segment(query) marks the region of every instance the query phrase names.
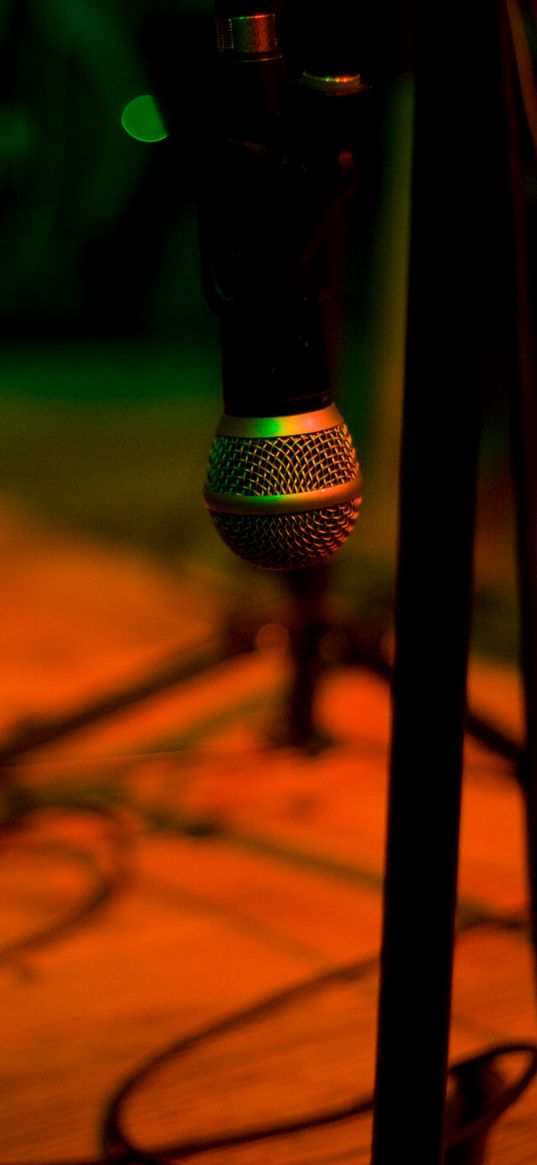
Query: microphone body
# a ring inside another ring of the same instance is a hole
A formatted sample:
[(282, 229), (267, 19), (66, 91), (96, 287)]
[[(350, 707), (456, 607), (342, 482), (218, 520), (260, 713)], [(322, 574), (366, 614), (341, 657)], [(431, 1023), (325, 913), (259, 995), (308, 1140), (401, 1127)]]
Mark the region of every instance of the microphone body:
[(341, 181), (338, 153), (320, 121), (312, 125), (301, 94), (297, 103), (287, 81), (285, 63), (279, 48), (274, 13), (249, 11), (240, 15), (220, 13), (217, 4), (217, 60), (214, 72), (215, 125), (204, 139), (200, 153), (200, 236), (205, 296), (220, 320), (224, 410), (210, 453), (204, 498), (216, 530), (230, 549), (253, 564), (276, 571), (320, 564), (346, 540), (358, 518), (361, 484), (359, 466), (349, 431), (331, 398), (321, 310), (330, 280), (323, 225)]

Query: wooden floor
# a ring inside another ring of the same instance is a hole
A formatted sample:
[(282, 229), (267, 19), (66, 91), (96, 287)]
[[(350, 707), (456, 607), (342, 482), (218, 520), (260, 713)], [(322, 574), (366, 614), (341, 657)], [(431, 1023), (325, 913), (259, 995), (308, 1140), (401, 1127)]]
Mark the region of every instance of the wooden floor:
[[(372, 1094), (390, 708), (385, 683), (357, 667), (327, 674), (319, 694), (318, 721), (333, 745), (312, 756), (270, 743), (283, 708), (288, 669), (283, 636), (270, 626), (260, 635), (258, 649), (24, 758), (4, 775), (2, 813), (17, 820), (2, 832), (0, 893), (2, 1038), (0, 1050), (0, 1163), (94, 1160), (102, 1154), (103, 1131), (115, 1099), (130, 1082), (117, 1117), (125, 1137), (143, 1150), (220, 1139), (247, 1130), (306, 1121)], [(168, 577), (142, 558), (33, 530), (22, 517), (3, 513), (0, 524), (2, 608), (0, 681), (3, 737), (30, 717), (56, 714), (150, 673), (165, 660), (215, 639), (223, 617), (223, 603), (196, 579)], [(508, 764), (470, 740), (467, 749), (460, 877), (461, 918), (482, 920), (457, 936), (451, 1059), (482, 1051), (493, 1044), (537, 1038), (531, 952), (524, 926), (527, 911), (521, 802)], [(201, 1154), (205, 1163), (341, 1165), (370, 1159), (368, 1115)], [(488, 1143), (486, 1165), (530, 1165), (536, 1155), (537, 1091), (535, 1083), (497, 1124)], [(471, 683), (473, 704), (514, 733), (520, 732), (520, 698), (516, 672), (474, 659)], [(230, 1014), (237, 1018), (221, 1031), (210, 1029)], [(416, 886), (416, 911), (424, 906)]]

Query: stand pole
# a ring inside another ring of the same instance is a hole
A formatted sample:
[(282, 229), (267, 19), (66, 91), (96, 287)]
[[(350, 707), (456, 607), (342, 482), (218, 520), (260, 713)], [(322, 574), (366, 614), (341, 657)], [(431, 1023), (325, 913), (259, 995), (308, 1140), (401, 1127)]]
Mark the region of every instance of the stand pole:
[(391, 1165), (408, 1155), (414, 1165), (440, 1165), (444, 1158), (443, 1134), (450, 1012), (467, 666), (472, 588), (472, 559), (481, 391), (490, 339), (490, 288), (494, 283), (494, 223), (489, 196), (491, 135), (490, 103), (497, 98), (497, 12), (487, 0), (439, 6), (417, 0), (415, 66), (416, 100), (407, 353), (401, 476), (401, 498), (391, 772), (372, 1165)]
[[(529, 893), (534, 954), (537, 960), (537, 360), (532, 312), (536, 301), (535, 273), (528, 261), (535, 241), (531, 239), (524, 190), (522, 135), (517, 86), (513, 61), (512, 29), (504, 12), (501, 24), (501, 38), (505, 107), (504, 139), (507, 143), (510, 187), (506, 195), (510, 217), (506, 235), (512, 263), (506, 294), (510, 323), (512, 382), (512, 462), (516, 501), (518, 568), (521, 616), (521, 666), (524, 692), (525, 744), (520, 773), (525, 799)], [(508, 4), (508, 11), (513, 17), (513, 6)]]

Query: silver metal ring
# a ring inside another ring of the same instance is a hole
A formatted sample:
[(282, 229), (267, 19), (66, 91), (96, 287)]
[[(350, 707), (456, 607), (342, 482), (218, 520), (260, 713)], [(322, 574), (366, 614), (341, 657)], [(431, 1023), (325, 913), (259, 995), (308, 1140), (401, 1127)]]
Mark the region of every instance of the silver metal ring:
[(344, 95), (349, 95), (361, 92), (367, 92), (370, 87), (363, 80), (360, 74), (318, 76), (304, 71), (301, 76), (299, 83), (305, 87), (333, 96)]
[(339, 505), (348, 501), (361, 501), (362, 475), (359, 473), (349, 481), (314, 491), (307, 491), (295, 494), (271, 495), (215, 494), (206, 488), (204, 492), (204, 503), (211, 512), (227, 514), (267, 516), (277, 514), (295, 513), (326, 508)]
[(255, 417), (246, 417), (223, 414), (216, 431), (219, 436), (250, 438), (267, 438), (289, 436), (318, 432), (345, 423), (335, 403), (322, 409), (289, 416)]
[(279, 49), (274, 12), (249, 15), (227, 16), (217, 16), (216, 21), (217, 51), (219, 55), (235, 54), (256, 56), (276, 53)]

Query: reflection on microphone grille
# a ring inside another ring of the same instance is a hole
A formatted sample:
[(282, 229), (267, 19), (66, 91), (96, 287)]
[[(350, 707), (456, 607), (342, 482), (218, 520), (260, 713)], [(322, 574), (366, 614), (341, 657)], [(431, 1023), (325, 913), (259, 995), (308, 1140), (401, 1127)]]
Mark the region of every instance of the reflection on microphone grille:
[[(292, 569), (316, 564), (330, 556), (349, 536), (359, 514), (361, 477), (352, 439), (346, 425), (335, 409), (325, 411), (330, 423), (316, 431), (288, 432), (270, 437), (217, 434), (211, 450), (204, 497), (217, 531), (231, 550), (251, 563), (273, 570)], [(334, 413), (339, 423), (334, 424)]]

